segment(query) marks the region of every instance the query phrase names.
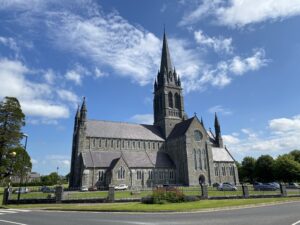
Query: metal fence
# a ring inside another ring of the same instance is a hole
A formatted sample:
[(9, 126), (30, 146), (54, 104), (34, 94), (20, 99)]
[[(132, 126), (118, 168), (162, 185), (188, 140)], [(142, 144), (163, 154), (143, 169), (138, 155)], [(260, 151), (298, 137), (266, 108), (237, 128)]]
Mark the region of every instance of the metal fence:
[(106, 199), (108, 196), (108, 191), (106, 190), (83, 190), (79, 188), (75, 188), (69, 189), (70, 188), (65, 188), (63, 192), (62, 200), (81, 200), (88, 199), (86, 200), (93, 199)]
[(54, 188), (46, 190), (45, 190), (41, 187), (16, 187), (14, 188), (10, 188), (8, 198), (8, 200), (15, 200), (34, 199), (54, 199), (55, 197), (55, 190)]

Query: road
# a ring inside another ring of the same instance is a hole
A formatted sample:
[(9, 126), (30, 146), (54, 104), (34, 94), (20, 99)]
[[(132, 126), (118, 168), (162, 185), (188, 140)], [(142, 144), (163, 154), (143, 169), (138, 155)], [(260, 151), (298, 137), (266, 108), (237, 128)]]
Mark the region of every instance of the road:
[(278, 205), (254, 207), (255, 208), (248, 208), (228, 210), (224, 210), (212, 212), (176, 213), (129, 213), (104, 213), (82, 212), (59, 212), (55, 211), (21, 210), (8, 210), (0, 209), (0, 224), (3, 225), (65, 225), (180, 225), (178, 224), (187, 225), (254, 225), (300, 225), (300, 202), (295, 202), (293, 203), (286, 203)]

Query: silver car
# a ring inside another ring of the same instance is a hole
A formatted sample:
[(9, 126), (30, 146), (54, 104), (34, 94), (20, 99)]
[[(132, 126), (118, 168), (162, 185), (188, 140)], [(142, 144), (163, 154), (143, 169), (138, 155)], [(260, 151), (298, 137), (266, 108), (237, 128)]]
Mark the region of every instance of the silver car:
[(237, 191), (237, 187), (232, 184), (227, 183), (223, 183), (219, 185), (220, 186), (216, 188), (220, 191)]

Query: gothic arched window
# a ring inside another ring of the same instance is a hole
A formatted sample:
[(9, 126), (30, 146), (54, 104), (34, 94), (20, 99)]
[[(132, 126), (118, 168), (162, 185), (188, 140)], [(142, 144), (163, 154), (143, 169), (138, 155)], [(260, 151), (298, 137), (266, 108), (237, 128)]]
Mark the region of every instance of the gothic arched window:
[(175, 98), (175, 108), (180, 109), (181, 105), (180, 99), (180, 95), (177, 93), (176, 92), (174, 96)]
[(197, 170), (197, 154), (195, 148), (194, 150), (194, 158), (195, 170)]
[(169, 92), (168, 97), (169, 107), (172, 108), (173, 108), (173, 96), (171, 92)]
[(121, 166), (118, 171), (118, 179), (125, 179), (125, 169)]

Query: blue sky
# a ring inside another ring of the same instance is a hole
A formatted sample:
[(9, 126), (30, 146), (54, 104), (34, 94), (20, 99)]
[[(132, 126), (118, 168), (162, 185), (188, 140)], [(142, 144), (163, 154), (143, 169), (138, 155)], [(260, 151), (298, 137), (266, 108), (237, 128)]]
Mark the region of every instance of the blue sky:
[(89, 119), (95, 119), (141, 123), (152, 123), (152, 93), (153, 81), (159, 67), (164, 23), (165, 25), (173, 64), (181, 77), (184, 88), (185, 102), (185, 110), (189, 116), (193, 116), (194, 112), (203, 117), (206, 128), (213, 127), (214, 112), (218, 113), (225, 143), (238, 161), (248, 155), (256, 157), (262, 154), (269, 154), (275, 157), (299, 147), (300, 125), (299, 92), (300, 24), (300, 0), (270, 0), (266, 1), (254, 0), (188, 0), (170, 1), (154, 0), (150, 1), (130, 0), (126, 1), (116, 0), (97, 1), (87, 0), (0, 0), (0, 100), (5, 96), (14, 96), (18, 98), (27, 117), (25, 131), (28, 135), (28, 151), (33, 161), (33, 170), (45, 174), (56, 170), (58, 165), (60, 174), (68, 174), (70, 165), (72, 132), (75, 111), (83, 96), (87, 97), (88, 115)]

